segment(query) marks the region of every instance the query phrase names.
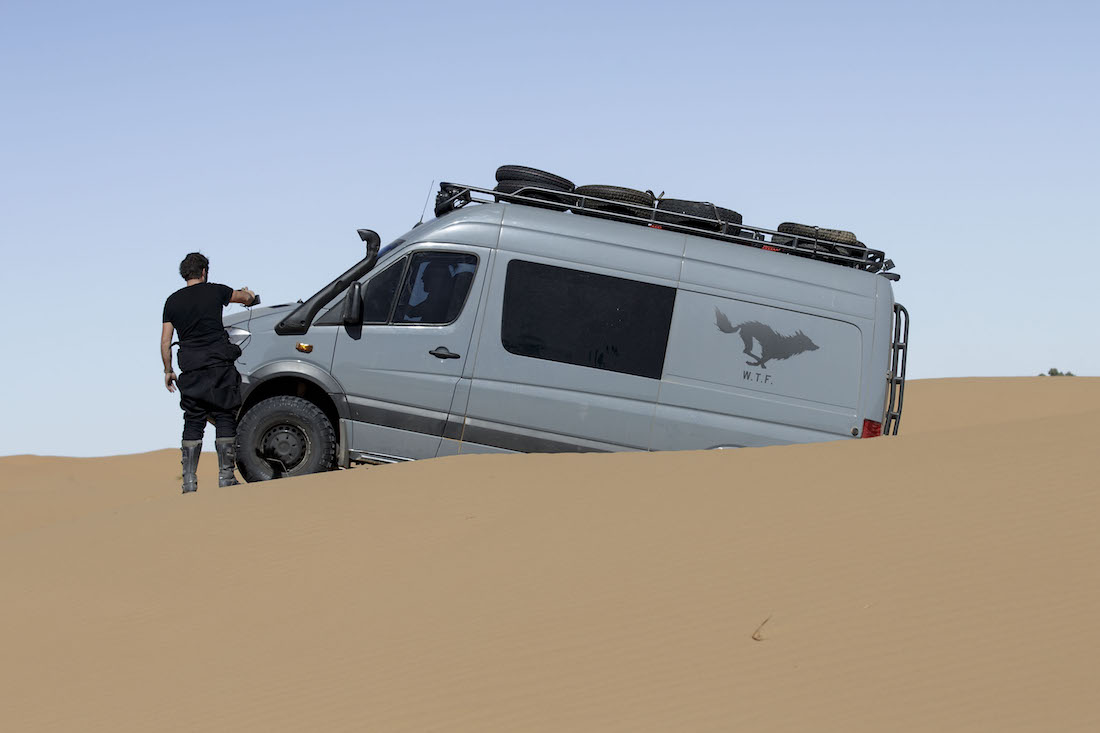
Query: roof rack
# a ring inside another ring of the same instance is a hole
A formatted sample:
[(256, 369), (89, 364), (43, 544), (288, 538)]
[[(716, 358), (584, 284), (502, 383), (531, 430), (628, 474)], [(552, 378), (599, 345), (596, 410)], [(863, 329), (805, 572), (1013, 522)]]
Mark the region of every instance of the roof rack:
[[(874, 273), (885, 273), (894, 267), (894, 262), (886, 259), (884, 251), (785, 233), (769, 229), (725, 221), (716, 217), (703, 217), (675, 212), (677, 219), (693, 220), (690, 224), (672, 223), (657, 220), (659, 210), (654, 206), (641, 205), (534, 186), (526, 186), (511, 194), (464, 184), (442, 182), (436, 199), (435, 212), (438, 217), (472, 203), (509, 202), (574, 213), (589, 212), (595, 216), (639, 225), (697, 235), (775, 252), (781, 252), (846, 266)], [(892, 280), (900, 279), (897, 274), (891, 273), (887, 277)]]

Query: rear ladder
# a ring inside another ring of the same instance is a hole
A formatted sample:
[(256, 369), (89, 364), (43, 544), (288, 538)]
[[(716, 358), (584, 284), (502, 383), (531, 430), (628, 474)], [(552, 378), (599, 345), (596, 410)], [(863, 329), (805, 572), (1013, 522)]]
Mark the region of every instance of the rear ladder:
[(906, 368), (909, 325), (909, 315), (907, 309), (899, 303), (895, 303), (893, 308), (894, 312), (890, 366), (888, 374), (888, 402), (884, 418), (883, 435), (897, 435), (903, 404)]

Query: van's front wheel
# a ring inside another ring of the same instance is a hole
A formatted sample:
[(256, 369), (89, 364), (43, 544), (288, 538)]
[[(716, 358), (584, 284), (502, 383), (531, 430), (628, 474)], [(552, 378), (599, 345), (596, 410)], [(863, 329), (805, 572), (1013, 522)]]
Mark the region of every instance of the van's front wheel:
[(247, 482), (309, 474), (332, 469), (335, 465), (336, 437), (332, 424), (320, 408), (308, 400), (294, 396), (281, 395), (268, 398), (258, 403), (246, 412), (238, 425), (237, 448), (238, 469)]

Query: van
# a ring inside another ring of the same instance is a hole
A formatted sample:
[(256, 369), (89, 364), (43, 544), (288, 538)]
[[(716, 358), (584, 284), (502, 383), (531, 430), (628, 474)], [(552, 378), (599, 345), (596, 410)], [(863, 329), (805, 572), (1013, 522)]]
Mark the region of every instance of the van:
[(388, 463), (467, 453), (720, 449), (851, 439), (897, 433), (903, 400), (909, 314), (893, 300), (891, 264), (881, 251), (864, 248), (842, 254), (811, 239), (745, 225), (731, 231), (695, 226), (695, 222), (663, 223), (650, 212), (615, 209), (610, 200), (573, 199), (559, 203), (536, 189), (510, 193), (443, 183), (441, 214), (381, 248), (377, 233), (358, 230), (367, 250), (365, 257), (308, 300), (233, 314), (224, 319), (231, 339), (243, 349), (238, 362), (244, 397), (238, 429), (238, 467), (248, 481), (316, 472), (358, 463)]

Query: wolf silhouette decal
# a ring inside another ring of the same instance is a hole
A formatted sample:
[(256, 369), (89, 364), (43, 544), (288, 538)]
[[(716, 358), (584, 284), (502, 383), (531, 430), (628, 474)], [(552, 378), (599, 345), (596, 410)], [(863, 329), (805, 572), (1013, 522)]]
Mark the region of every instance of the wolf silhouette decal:
[[(728, 317), (715, 307), (716, 327), (725, 334), (739, 333), (744, 345), (744, 352), (757, 361), (746, 361), (746, 364), (766, 369), (765, 363), (771, 359), (783, 360), (807, 351), (818, 350), (818, 346), (800, 330), (789, 336), (780, 335), (770, 327), (757, 321), (748, 321), (733, 327)], [(753, 353), (753, 339), (760, 343), (760, 357)]]

